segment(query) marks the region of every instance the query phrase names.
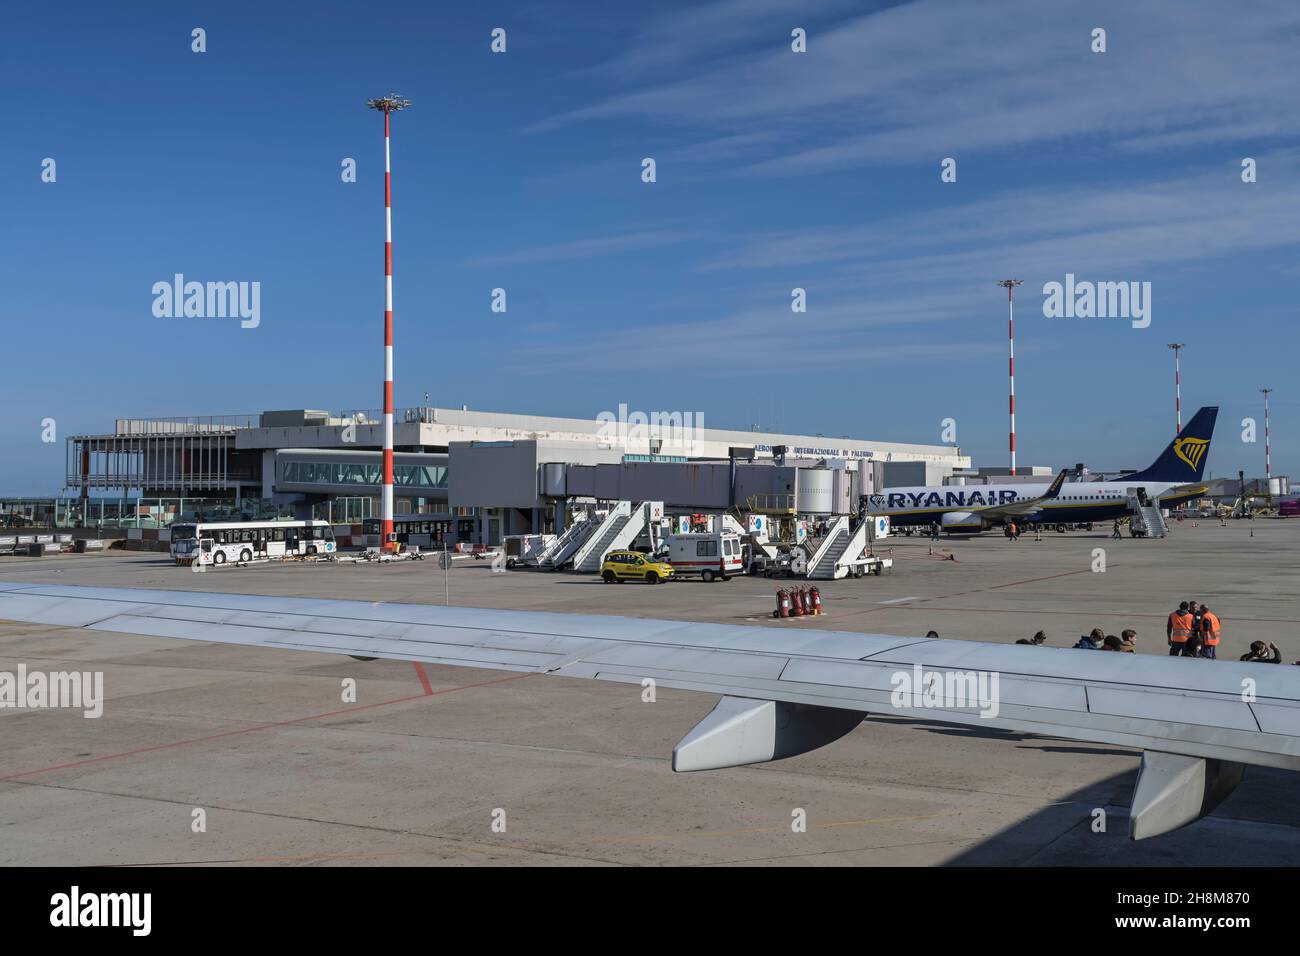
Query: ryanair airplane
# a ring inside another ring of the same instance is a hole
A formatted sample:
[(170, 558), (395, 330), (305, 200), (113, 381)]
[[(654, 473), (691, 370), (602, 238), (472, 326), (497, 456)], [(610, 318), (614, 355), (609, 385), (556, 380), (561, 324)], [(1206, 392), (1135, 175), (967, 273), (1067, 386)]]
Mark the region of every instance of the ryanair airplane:
[(939, 524), (944, 531), (980, 531), (1016, 520), (1049, 524), (1106, 521), (1128, 516), (1130, 496), (1168, 509), (1203, 496), (1207, 489), (1201, 482), (1219, 408), (1203, 406), (1149, 468), (1105, 481), (1069, 482), (1058, 488), (1040, 484), (996, 484), (965, 486), (927, 486), (891, 488), (868, 498), (868, 512), (874, 516), (888, 516), (894, 527)]

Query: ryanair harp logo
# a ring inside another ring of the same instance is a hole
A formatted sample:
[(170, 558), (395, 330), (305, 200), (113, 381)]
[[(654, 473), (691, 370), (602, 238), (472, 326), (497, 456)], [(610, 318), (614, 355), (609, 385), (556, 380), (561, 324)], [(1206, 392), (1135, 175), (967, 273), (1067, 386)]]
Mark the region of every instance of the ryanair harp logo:
[(1177, 457), (1184, 461), (1193, 469), (1198, 469), (1210, 443), (1208, 439), (1196, 438), (1184, 438), (1174, 441), (1174, 451)]

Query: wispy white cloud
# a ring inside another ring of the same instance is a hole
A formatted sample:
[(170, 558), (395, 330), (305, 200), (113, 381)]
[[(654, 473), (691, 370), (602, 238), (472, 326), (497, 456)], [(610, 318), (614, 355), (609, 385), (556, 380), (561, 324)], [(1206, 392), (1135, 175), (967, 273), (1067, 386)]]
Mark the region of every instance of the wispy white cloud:
[(745, 56), (757, 49), (789, 49), (791, 31), (796, 25), (806, 28), (827, 18), (861, 10), (861, 0), (802, 0), (794, 9), (788, 0), (720, 0), (710, 3), (691, 3), (682, 8), (668, 11), (648, 8), (646, 17), (622, 46), (621, 52), (587, 71), (606, 80), (633, 81), (659, 73), (689, 69), (703, 63), (716, 64), (732, 56)]
[[(1066, 272), (1100, 281), (1145, 281), (1221, 257), (1300, 249), (1300, 150), (1281, 150), (1257, 156), (1262, 182), (1242, 183), (1239, 167), (1229, 161), (1153, 181), (1133, 179), (1119, 184), (1021, 187), (982, 199), (859, 225), (810, 227), (725, 238), (706, 236), (711, 254), (698, 260), (695, 270), (717, 276), (734, 273), (735, 283), (716, 282), (716, 299), (698, 296), (670, 300), (649, 311), (668, 317), (659, 323), (598, 330), (586, 344), (647, 368), (679, 362), (684, 350), (693, 355), (726, 355), (726, 365), (740, 370), (771, 367), (838, 369), (876, 363), (886, 353), (893, 364), (939, 365), (989, 357), (999, 350), (985, 341), (970, 341), (968, 319), (995, 313), (993, 281), (1010, 274), (1026, 279), (1025, 297), (1034, 304), (1044, 281), (1061, 280)], [(559, 367), (576, 367), (586, 360), (565, 346), (543, 344), (528, 354)], [(791, 312), (789, 290), (797, 286), (807, 289), (808, 312)], [(589, 241), (609, 253), (637, 245), (604, 239)], [(553, 247), (575, 258), (586, 254), (588, 241)]]
[[(672, 320), (653, 325), (617, 326), (587, 335), (581, 353), (564, 344), (543, 344), (529, 349), (529, 361), (543, 361), (558, 368), (578, 368), (589, 362), (590, 351), (623, 356), (626, 362), (646, 368), (676, 366), (684, 355), (726, 357), (710, 366), (719, 375), (743, 377), (779, 369), (816, 369), (831, 370), (886, 361), (892, 364), (962, 360), (993, 353), (987, 343), (966, 343), (929, 327), (962, 316), (970, 297), (958, 291), (900, 297), (871, 297), (858, 290), (834, 297), (811, 289), (807, 312), (793, 313), (788, 290), (768, 289), (765, 300), (754, 299), (744, 307), (709, 306), (678, 310)], [(889, 347), (881, 348), (881, 336), (889, 333)]]
[[(768, 175), (805, 174), (867, 162), (911, 162), (1053, 141), (1120, 144), (1124, 149), (1163, 149), (1267, 137), (1293, 139), (1300, 130), (1300, 98), (1294, 95), (1295, 52), (1300, 31), (1300, 7), (1291, 0), (1263, 0), (1243, 7), (1216, 0), (1150, 0), (1141, 4), (1102, 2), (1081, 7), (1056, 0), (1009, 0), (994, 7), (964, 0), (920, 0), (876, 11), (810, 34), (808, 54), (795, 55), (785, 46), (757, 42), (743, 29), (738, 37), (750, 45), (750, 54), (676, 62), (666, 39), (650, 45), (642, 56), (630, 51), (613, 74), (659, 72), (667, 75), (543, 121), (535, 129), (552, 129), (578, 122), (636, 117), (689, 131), (705, 129), (720, 143), (762, 135), (748, 171)], [(1108, 52), (1095, 55), (1089, 48), (1091, 30), (1098, 25), (1108, 30)], [(723, 10), (742, 5), (731, 0), (696, 11), (698, 19), (725, 18)], [(685, 52), (701, 41), (689, 30), (679, 37)]]
[(978, 282), (1005, 271), (1058, 277), (1063, 271), (1122, 270), (1127, 273), (1252, 251), (1300, 246), (1300, 219), (1293, 212), (1300, 204), (1300, 151), (1286, 150), (1256, 156), (1263, 182), (1242, 183), (1239, 167), (1227, 163), (1156, 180), (1067, 187), (1048, 185), (1007, 191), (986, 199), (909, 215), (892, 216), (870, 225), (812, 228), (750, 236), (701, 264), (703, 271), (788, 269), (828, 266), (855, 273), (870, 269), (876, 283), (933, 287)]
[(699, 235), (680, 231), (649, 230), (549, 244), (507, 253), (488, 255), (465, 261), (463, 265), (470, 267), (537, 264), (583, 259), (699, 240)]

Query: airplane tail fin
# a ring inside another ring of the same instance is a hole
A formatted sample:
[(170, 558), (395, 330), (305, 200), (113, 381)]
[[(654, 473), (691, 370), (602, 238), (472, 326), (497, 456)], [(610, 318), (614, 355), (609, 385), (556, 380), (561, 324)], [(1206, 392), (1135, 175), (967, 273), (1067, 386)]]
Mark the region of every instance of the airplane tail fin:
[(1057, 498), (1067, 477), (1068, 471), (1064, 469), (1058, 473), (1058, 474), (1042, 497), (1045, 501)]
[(1175, 439), (1165, 449), (1158, 459), (1147, 469), (1122, 476), (1117, 481), (1145, 481), (1182, 483), (1199, 482), (1202, 477), (1209, 452), (1218, 411), (1217, 406), (1207, 406), (1199, 409)]

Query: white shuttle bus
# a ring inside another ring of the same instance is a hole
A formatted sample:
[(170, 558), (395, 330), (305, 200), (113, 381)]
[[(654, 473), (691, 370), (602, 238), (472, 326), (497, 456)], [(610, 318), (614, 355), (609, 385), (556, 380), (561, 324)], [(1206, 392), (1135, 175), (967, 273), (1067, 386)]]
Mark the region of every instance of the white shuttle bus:
[(175, 523), (171, 526), (170, 552), (177, 564), (190, 564), (197, 560), (202, 564), (221, 564), (298, 555), (334, 554), (336, 547), (332, 527), (326, 520), (300, 521), (251, 521)]

